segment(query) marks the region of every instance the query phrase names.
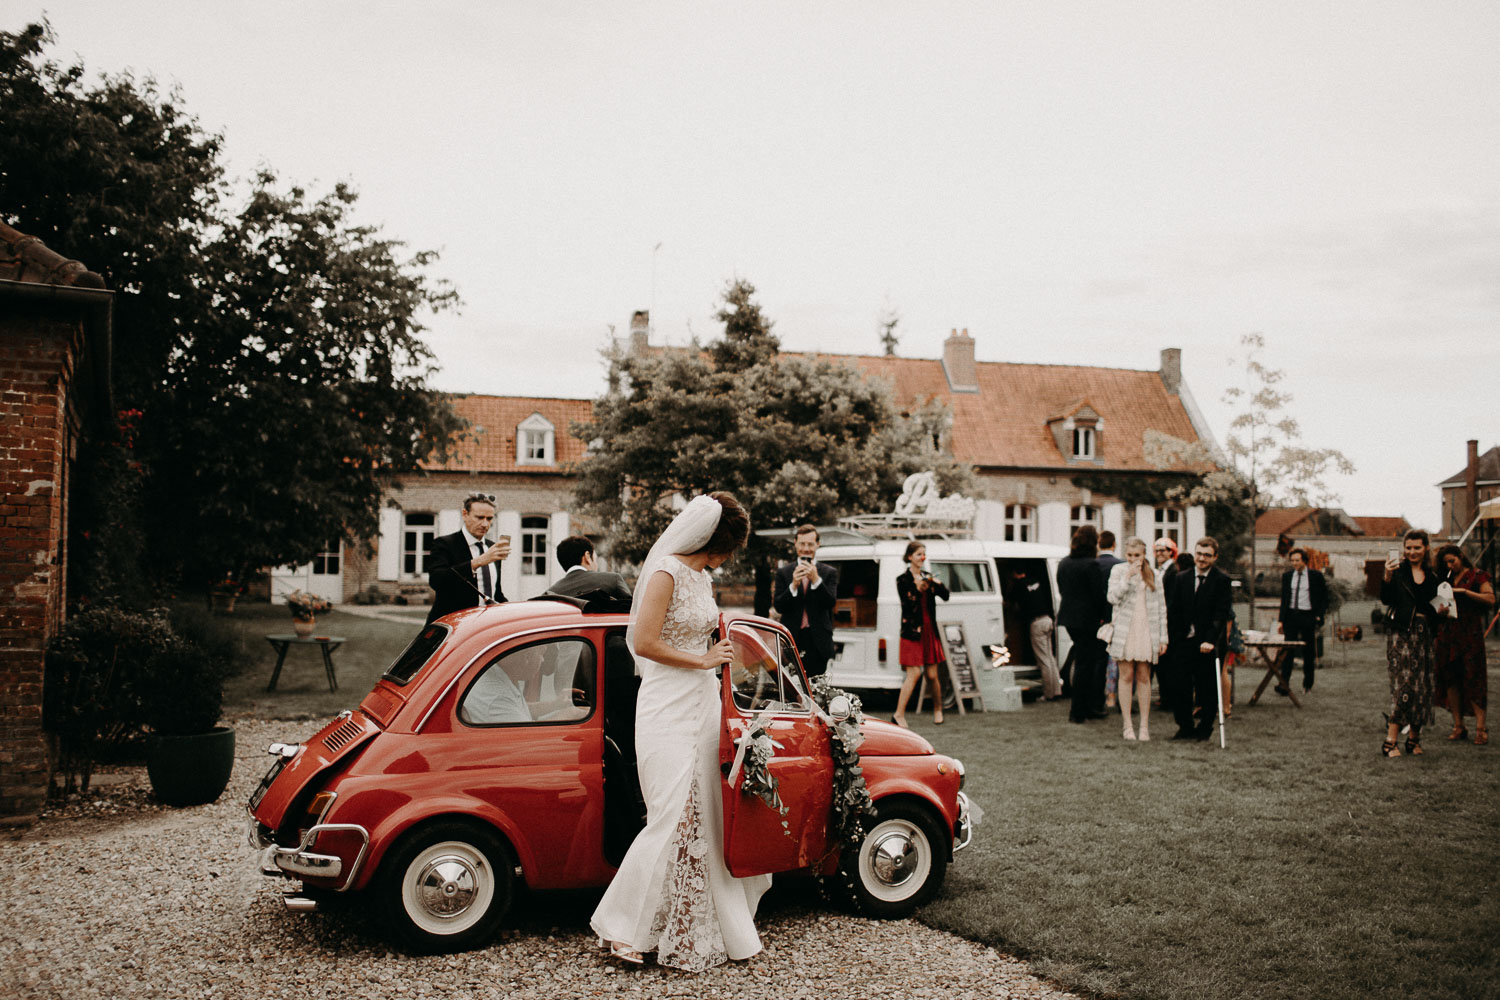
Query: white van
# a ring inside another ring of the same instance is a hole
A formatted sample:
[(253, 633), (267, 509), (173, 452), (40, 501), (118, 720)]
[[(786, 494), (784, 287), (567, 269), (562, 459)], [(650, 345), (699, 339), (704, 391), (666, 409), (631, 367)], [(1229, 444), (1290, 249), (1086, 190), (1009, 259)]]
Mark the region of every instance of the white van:
[[(899, 664), (900, 603), (895, 578), (907, 569), (903, 557), (909, 538), (878, 538), (842, 528), (821, 530), (817, 560), (838, 566), (838, 596), (835, 611), (835, 656), (828, 666), (828, 680), (835, 686), (853, 689), (896, 689), (902, 685), (903, 672)], [(1024, 687), (1040, 684), (1026, 626), (1019, 622), (1007, 628), (1004, 603), (1010, 591), (1012, 567), (1023, 565), (1032, 579), (1044, 576), (1052, 590), (1054, 613), (1057, 605), (1056, 565), (1068, 550), (1057, 546), (960, 538), (918, 538), (926, 547), (929, 570), (949, 589), (950, 599), (936, 602), (937, 624), (947, 638), (955, 634), (947, 626), (959, 624), (972, 662), (989, 655), (988, 646), (1006, 645)], [(1065, 632), (1058, 630), (1058, 663), (1062, 663), (1069, 646)]]

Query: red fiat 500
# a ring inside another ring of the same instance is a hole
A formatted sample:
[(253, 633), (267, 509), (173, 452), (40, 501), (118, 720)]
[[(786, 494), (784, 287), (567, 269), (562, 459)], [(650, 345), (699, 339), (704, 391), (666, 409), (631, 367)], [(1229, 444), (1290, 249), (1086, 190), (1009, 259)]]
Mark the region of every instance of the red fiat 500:
[[(272, 744), (273, 765), (250, 800), (250, 836), (265, 874), (303, 883), (285, 896), (288, 909), (310, 911), (331, 893), (371, 893), (399, 938), (418, 950), (454, 950), (479, 945), (491, 935), (519, 889), (605, 887), (645, 819), (633, 752), (638, 679), (625, 640), (626, 614), (584, 612), (572, 602), (537, 600), (457, 613), (423, 629), (355, 710), (342, 713), (303, 744)], [(857, 852), (840, 852), (829, 831), (833, 769), (828, 728), (819, 718), (789, 634), (773, 621), (745, 615), (727, 623), (736, 657), (724, 674), (722, 762), (727, 775), (737, 739), (755, 715), (779, 746), (769, 766), (788, 812), (784, 817), (758, 799), (723, 784), (726, 866), (737, 876), (805, 870), (844, 876), (857, 909), (874, 916), (903, 917), (939, 890), (950, 858), (971, 839), (970, 805), (961, 791), (963, 766), (909, 731), (867, 720), (859, 758), (878, 815)], [(830, 706), (833, 717), (848, 717), (837, 697)]]

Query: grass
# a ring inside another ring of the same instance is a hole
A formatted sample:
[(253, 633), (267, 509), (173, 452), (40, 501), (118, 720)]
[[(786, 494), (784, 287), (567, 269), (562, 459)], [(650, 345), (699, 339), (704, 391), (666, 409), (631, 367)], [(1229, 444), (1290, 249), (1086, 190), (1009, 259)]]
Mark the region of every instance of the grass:
[[(913, 726), (967, 765), (967, 791), (986, 811), (973, 844), (952, 864), (943, 893), (918, 914), (924, 922), (1024, 957), (1040, 973), (1079, 993), (1155, 1000), (1238, 1000), (1242, 998), (1466, 998), (1500, 995), (1500, 961), (1495, 944), (1500, 908), (1491, 891), (1500, 868), (1494, 830), (1500, 829), (1500, 745), (1447, 744), (1448, 715), (1440, 710), (1421, 758), (1382, 759), (1377, 755), (1388, 694), (1382, 637), (1357, 643), (1329, 645), (1313, 695), (1300, 711), (1269, 690), (1256, 708), (1244, 704), (1260, 675), (1241, 672), (1227, 747), (1166, 741), (1175, 728), (1166, 714), (1155, 714), (1151, 744), (1122, 742), (1118, 717), (1082, 726), (1067, 725), (1065, 703), (1031, 704), (1023, 712), (949, 716), (942, 729), (912, 712)], [(242, 633), (248, 661), (226, 691), (226, 713), (271, 718), (323, 718), (356, 704), (420, 627), (424, 609), (408, 611), (409, 622), (376, 620), (338, 611), (320, 617), (317, 632), (348, 638), (335, 657), (341, 690), (330, 694), (315, 650), (293, 648), (275, 693), (264, 691), (275, 657), (263, 635), (291, 630), (286, 609), (251, 604), (222, 620)], [(876, 694), (867, 699), (874, 714), (888, 699)], [(1500, 665), (1500, 645), (1490, 644), (1490, 663)], [(588, 917), (585, 905), (574, 914), (581, 928)]]
[(1022, 956), (1041, 973), (1074, 990), (1131, 998), (1463, 998), (1500, 995), (1500, 962), (1495, 945), (1500, 906), (1489, 891), (1500, 869), (1493, 833), (1500, 825), (1496, 775), (1500, 748), (1446, 743), (1450, 717), (1442, 711), (1424, 739), (1425, 757), (1379, 758), (1388, 691), (1382, 637), (1329, 648), (1313, 694), (1300, 711), (1270, 691), (1255, 708), (1244, 704), (1260, 676), (1241, 673), (1225, 751), (1212, 744), (1165, 742), (1176, 727), (1163, 715), (1155, 715), (1151, 744), (1124, 743), (1118, 717), (1084, 726), (1067, 725), (1065, 703), (1031, 705), (1019, 713), (954, 717), (940, 730), (918, 723), (941, 750), (965, 760), (968, 793), (987, 810), (973, 846), (953, 864), (943, 894), (920, 914), (925, 922)]
[(370, 618), (336, 610), (319, 616), (314, 635), (344, 636), (346, 642), (332, 654), (340, 690), (329, 692), (319, 650), (313, 647), (293, 646), (289, 651), (275, 691), (265, 691), (277, 658), (265, 635), (292, 632), (292, 617), (285, 607), (242, 602), (233, 614), (219, 617), (218, 622), (240, 633), (243, 655), (235, 675), (226, 683), (224, 706), (225, 715), (249, 715), (265, 719), (331, 717), (343, 709), (355, 707), (410, 640), (418, 634), (425, 620), (426, 608), (385, 609), (386, 613), (409, 619), (401, 621)]

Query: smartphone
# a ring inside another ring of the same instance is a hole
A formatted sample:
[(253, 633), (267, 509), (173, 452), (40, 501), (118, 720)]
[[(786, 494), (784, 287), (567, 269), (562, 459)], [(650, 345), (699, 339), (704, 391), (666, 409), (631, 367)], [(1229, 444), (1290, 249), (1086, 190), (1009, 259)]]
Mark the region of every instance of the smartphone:
[(813, 561), (811, 557), (798, 557), (797, 561), (798, 565), (811, 565)]
[(1388, 549), (1388, 561), (1395, 563), (1400, 561), (1401, 553), (1399, 549)]

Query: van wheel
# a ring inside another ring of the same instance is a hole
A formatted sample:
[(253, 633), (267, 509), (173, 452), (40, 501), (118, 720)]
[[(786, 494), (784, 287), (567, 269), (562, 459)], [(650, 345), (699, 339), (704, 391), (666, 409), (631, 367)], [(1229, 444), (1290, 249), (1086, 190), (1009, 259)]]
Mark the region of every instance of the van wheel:
[(862, 914), (883, 919), (903, 919), (936, 894), (946, 876), (948, 840), (940, 834), (941, 825), (927, 808), (912, 802), (876, 803), (878, 817), (856, 851), (846, 851), (839, 865), (854, 908)]
[(514, 864), (510, 850), (495, 833), (474, 824), (454, 821), (433, 824), (414, 833), (385, 861), (379, 892), (380, 902), (393, 936), (411, 950), (428, 953), (466, 950), (487, 942), (508, 910), (513, 896)]

